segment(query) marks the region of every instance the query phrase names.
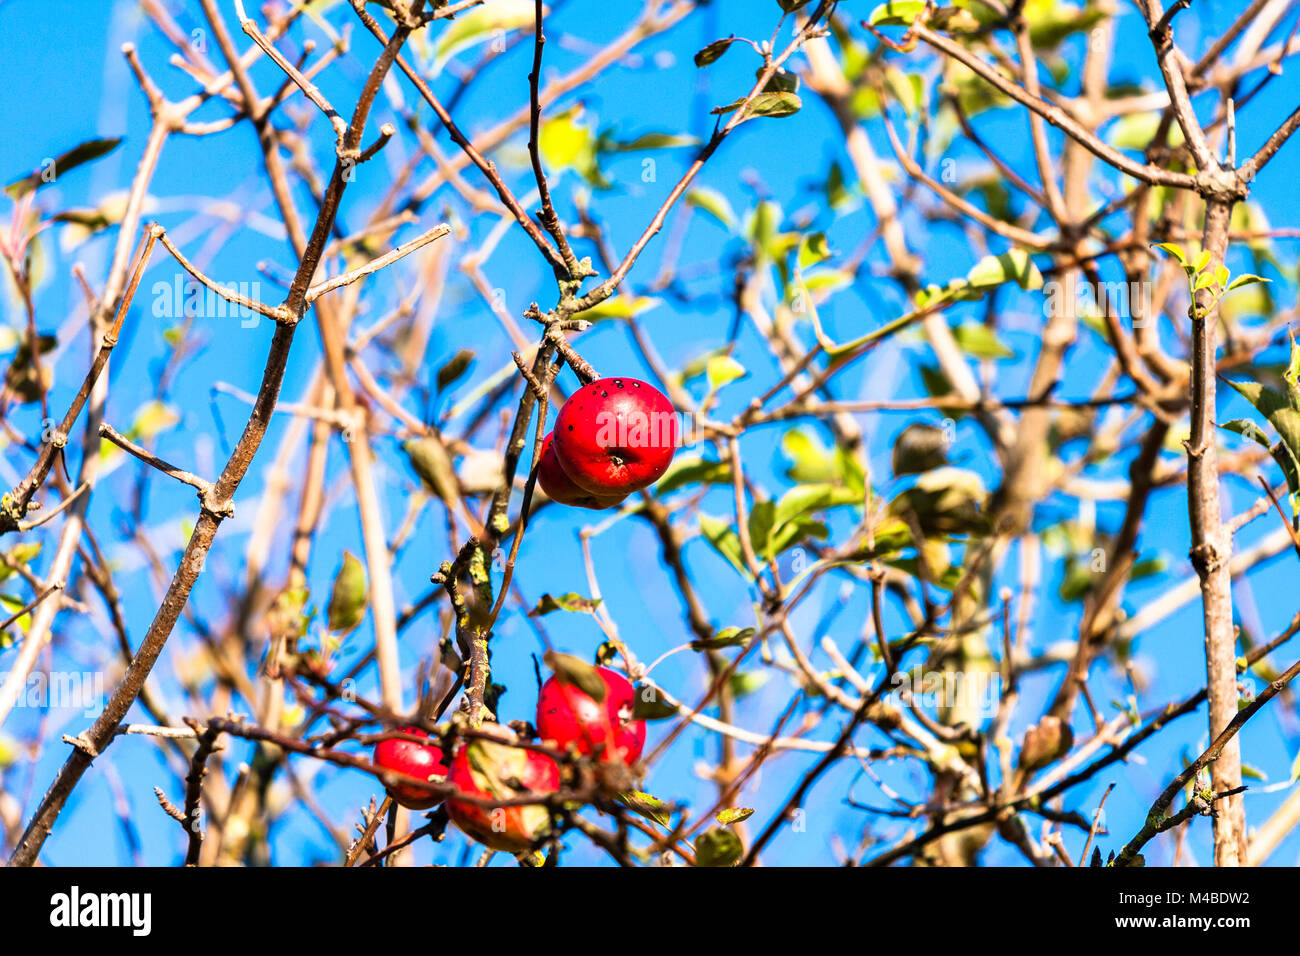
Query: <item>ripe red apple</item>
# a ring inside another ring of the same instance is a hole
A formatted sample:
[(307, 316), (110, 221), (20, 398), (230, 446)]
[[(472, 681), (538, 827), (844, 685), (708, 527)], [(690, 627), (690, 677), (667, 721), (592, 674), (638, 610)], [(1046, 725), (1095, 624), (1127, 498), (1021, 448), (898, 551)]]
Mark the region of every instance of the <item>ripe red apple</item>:
[(609, 497), (595, 495), (575, 484), (564, 470), (555, 454), (553, 444), (553, 433), (548, 433), (543, 441), (543, 446), (538, 468), (538, 482), (546, 493), (555, 501), (561, 504), (597, 510), (618, 506), (624, 499), (625, 495), (616, 495)]
[(624, 676), (609, 668), (598, 667), (594, 669), (606, 685), (604, 700), (598, 702), (579, 687), (553, 676), (544, 683), (539, 696), (536, 723), (540, 737), (563, 749), (572, 745), (579, 753), (606, 762), (634, 763), (641, 756), (646, 736), (645, 720), (632, 720), (635, 706), (635, 688)]
[(582, 387), (565, 402), (557, 417), (553, 445), (559, 464), (576, 485), (600, 497), (626, 495), (651, 484), (663, 475), (673, 458), (678, 436), (676, 413), (670, 401), (650, 384), (631, 378), (604, 378)]
[[(381, 740), (375, 747), (372, 762), (384, 769), (424, 780), (434, 777), (441, 778), (448, 774), (442, 749), (432, 744), (423, 744), (396, 738)], [(426, 810), (437, 804), (442, 799), (439, 795), (412, 785), (399, 783), (387, 787), (388, 792), (401, 806), (414, 810)], [(429, 737), (423, 730), (412, 726), (397, 728), (404, 733), (424, 738)]]
[[(556, 762), (544, 754), (512, 746), (508, 742), (474, 738), (458, 749), (453, 758), (448, 780), (461, 793), (484, 799), (495, 797), (504, 800), (520, 797), (532, 792), (546, 795), (560, 790), (560, 769)], [(550, 830), (550, 813), (548, 808), (541, 804), (487, 807), (449, 797), (445, 805), (452, 821), (467, 835), (493, 849), (516, 853), (528, 850)]]

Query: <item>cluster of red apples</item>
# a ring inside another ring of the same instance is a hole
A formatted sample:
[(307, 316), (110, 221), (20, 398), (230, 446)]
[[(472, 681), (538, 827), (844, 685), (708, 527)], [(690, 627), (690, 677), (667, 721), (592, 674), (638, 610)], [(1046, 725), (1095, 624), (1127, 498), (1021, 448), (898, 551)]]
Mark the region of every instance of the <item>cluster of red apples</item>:
[[(444, 781), (475, 802), (450, 796), (445, 802), (448, 816), (464, 833), (493, 849), (515, 853), (528, 851), (549, 831), (551, 814), (545, 805), (512, 802), (528, 794), (543, 795), (559, 792), (562, 774), (559, 764), (546, 753), (519, 745), (522, 741), (510, 729), (491, 723), (457, 747), (448, 766), (441, 746), (392, 737), (377, 743), (372, 760), (381, 769), (424, 781)], [(633, 719), (635, 692), (633, 685), (614, 669), (594, 667), (605, 687), (602, 701), (555, 675), (540, 688), (535, 727), (543, 745), (602, 762), (632, 765), (641, 757), (646, 735), (645, 721)], [(390, 784), (387, 790), (395, 801), (411, 810), (432, 809), (443, 797), (423, 788), (398, 782)], [(425, 731), (409, 726), (398, 729), (409, 736), (430, 740)], [(506, 806), (492, 806), (491, 800), (513, 801)]]
[[(645, 382), (630, 378), (601, 378), (584, 385), (562, 405), (553, 431), (545, 436), (536, 478), (547, 495), (560, 504), (600, 510), (619, 505), (628, 495), (654, 483), (667, 471), (675, 452), (678, 434), (675, 409), (664, 395)], [(552, 814), (544, 804), (516, 802), (527, 794), (544, 795), (560, 791), (562, 775), (559, 763), (499, 724), (488, 724), (457, 746), (448, 766), (443, 749), (434, 743), (395, 738), (383, 740), (375, 748), (373, 762), (382, 769), (424, 781), (445, 780), (457, 793), (446, 800), (447, 815), (465, 834), (494, 849), (517, 853), (529, 850), (548, 833)], [(645, 721), (633, 719), (636, 692), (632, 684), (614, 669), (594, 668), (605, 688), (597, 698), (557, 674), (540, 688), (535, 726), (542, 745), (605, 763), (636, 764), (642, 753), (646, 734)], [(427, 789), (391, 782), (387, 792), (401, 805), (413, 810), (429, 810), (443, 798)], [(416, 727), (401, 727), (402, 733), (429, 741), (428, 735)]]

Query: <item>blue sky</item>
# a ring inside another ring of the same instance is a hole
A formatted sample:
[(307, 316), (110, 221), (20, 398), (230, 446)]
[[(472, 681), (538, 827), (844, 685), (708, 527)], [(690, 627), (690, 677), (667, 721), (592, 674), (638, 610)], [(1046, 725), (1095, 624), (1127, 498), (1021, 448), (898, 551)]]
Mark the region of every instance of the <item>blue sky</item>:
[[(117, 152), (39, 192), (45, 211), (93, 205), (128, 185), (149, 125), (146, 106), (118, 50), (128, 40), (165, 91), (180, 99), (194, 84), (166, 63), (171, 49), (128, 0), (64, 3), (57, 23), (43, 2), (0, 1), (0, 29), (11, 41), (0, 102), (0, 175), (12, 178), (87, 137), (125, 136)], [(155, 217), (207, 273), (223, 281), (261, 281), (266, 299), (276, 295), (258, 262), (292, 265), (261, 170), (253, 131), (243, 124), (217, 136), (169, 140), (150, 194)], [(739, 47), (704, 72), (689, 63), (695, 50), (728, 33), (766, 39), (777, 19), (774, 1), (718, 0), (554, 108), (583, 103), (587, 122), (627, 139), (656, 130), (708, 135), (711, 108), (747, 92), (756, 64), (752, 52)], [(833, 215), (817, 206), (831, 162), (849, 168), (835, 122), (816, 98), (808, 95), (803, 112), (790, 119), (746, 123), (710, 162), (699, 183), (722, 192), (741, 216), (763, 197), (790, 214), (813, 210), (837, 254), (849, 254), (876, 225), (865, 203)], [(155, 784), (178, 796), (179, 784), (148, 744), (121, 740), (83, 781), (46, 848), (47, 862), (111, 864), (129, 861), (105, 764), (121, 777), (147, 863), (172, 864), (184, 850), (176, 826), (156, 808)], [(247, 411), (233, 396), (212, 394), (214, 382), (255, 391), (270, 337), (269, 323), (250, 330), (217, 320), (194, 331), (209, 346), (187, 364), (168, 399), (182, 419), (159, 438), (157, 453), (203, 475), (216, 473)], [(690, 638), (648, 525), (623, 519), (593, 541), (593, 557), (606, 602), (629, 645), (646, 661)], [(731, 325), (730, 270), (745, 245), (707, 217), (695, 216), (680, 259), (699, 298), (692, 307), (671, 301), (646, 314), (646, 329), (670, 369), (724, 343)], [(1074, 793), (1066, 806), (1089, 814), (1108, 781), (1119, 784), (1107, 803), (1110, 850), (1137, 830), (1155, 793), (1206, 742), (1202, 710)], [(627, 250), (692, 157), (689, 148), (615, 155), (602, 167), (615, 186), (591, 203), (616, 250)], [(1133, 651), (1150, 683), (1140, 699), (1144, 709), (1186, 696), (1204, 683), (1199, 602), (1194, 602), (1138, 638)], [(453, 269), (427, 355), (429, 375), (461, 347), (479, 353), (461, 396), (506, 360), (510, 342), (471, 286)], [(771, 861), (831, 864), (833, 839), (854, 847), (868, 818), (842, 801), (858, 768), (845, 761), (821, 780), (807, 803), (807, 831), (777, 838)], [(588, 592), (576, 532), (587, 516), (548, 508), (524, 540), (516, 579), (531, 601), (545, 592)], [(266, 472), (289, 418), (279, 415), (237, 499), (238, 516), (225, 528), (192, 605), (207, 621), (221, 622)], [(153, 393), (153, 375), (166, 351), (164, 327), (138, 299), (113, 362), (107, 420), (121, 427)], [(569, 0), (549, 21), (546, 71), (567, 72), (622, 30), (642, 9), (639, 0)], [(1165, 556), (1169, 573), (1131, 585), (1125, 605), (1131, 613), (1189, 574), (1185, 492), (1176, 487), (1156, 493), (1141, 540), (1143, 556)], [(849, 339), (907, 311), (879, 248), (854, 287), (838, 294), (821, 314), (833, 338)], [(904, 334), (855, 364), (837, 383), (844, 399), (924, 395), (917, 367), (929, 358), (921, 340)], [(58, 233), (46, 234), (38, 313), (42, 330), (63, 328), (80, 298), (68, 270), (78, 260), (101, 283), (113, 231), (75, 248), (61, 249)], [(466, 133), (485, 130), (526, 103), (529, 44), (499, 57), (455, 110)], [(553, 281), (528, 239), (516, 227), (483, 267), (516, 318), (530, 301), (553, 302)], [(513, 607), (500, 622), (494, 647), (497, 679), (510, 687), (502, 719), (529, 718), (534, 698), (532, 656), (542, 648), (529, 622)], [(1257, 570), (1237, 591), (1243, 625), (1267, 640), (1293, 615), (1294, 556), (1286, 555)], [(715, 793), (695, 768), (716, 754), (717, 737), (693, 730), (653, 769), (645, 788), (661, 797), (707, 808)], [(698, 537), (687, 547), (687, 560), (718, 626), (753, 624), (752, 596), (736, 573)], [(343, 550), (362, 551), (343, 458), (335, 443), (328, 487), (339, 503), (318, 537), (311, 587), (324, 596)], [(1287, 780), (1300, 736), (1294, 717), (1271, 705), (1243, 733), (1246, 759), (1273, 783)], [(925, 225), (913, 208), (904, 208), (909, 239), (924, 257), (927, 282), (962, 276), (977, 257), (964, 232), (950, 225)], [(430, 571), (449, 556), (441, 520), (426, 514), (396, 568), (399, 607), (425, 592)], [(351, 229), (361, 224), (415, 144), (403, 133), (361, 173), (346, 195), (340, 219)], [(152, 478), (146, 520), (165, 564), (174, 564), (187, 532), (172, 519), (193, 514), (191, 491)], [(1290, 144), (1268, 167), (1252, 194), (1275, 227), (1300, 223), (1300, 200), (1290, 183), (1297, 147)], [(276, 863), (304, 863), (335, 858), (325, 833), (299, 808), (289, 810), (272, 835)], [(1294, 105), (1298, 85), (1288, 72), (1268, 86), (1238, 120), (1241, 151), (1250, 152)], [(736, 355), (752, 376), (727, 390), (715, 417), (726, 418), (775, 381), (763, 343), (746, 322)], [(789, 755), (770, 762), (741, 799), (765, 823), (812, 760)], [(581, 339), (582, 353), (600, 370), (651, 378), (621, 327), (607, 324)], [(54, 656), (57, 666), (84, 668), (115, 653), (109, 633), (64, 615)], [(133, 640), (143, 634), (159, 596), (137, 554), (118, 548), (119, 577)], [(389, 528), (399, 523), (414, 480), (394, 439), (379, 437), (375, 447)], [(377, 46), (357, 28), (352, 54), (319, 78), (325, 95), (346, 114)], [(1156, 67), (1142, 28), (1132, 11), (1124, 15), (1112, 80), (1152, 85)], [(344, 823), (376, 788), (368, 777), (326, 769), (313, 784), (318, 800)], [(777, 427), (748, 434), (742, 449), (756, 481), (771, 493), (788, 486)], [(1001, 294), (997, 302), (1013, 349), (1033, 356), (1042, 294)], [(937, 412), (862, 415), (874, 475), (887, 476), (892, 439), (911, 421), (939, 422)], [(1086, 330), (1071, 354), (1062, 397), (1083, 397), (1096, 384), (1109, 349)], [(123, 466), (99, 486), (90, 513), (95, 527), (114, 528), (128, 507), (137, 469)], [(1033, 620), (1036, 649), (1074, 637), (1081, 606), (1059, 604), (1049, 586)], [(766, 733), (792, 689), (779, 674), (739, 704), (736, 723)], [(1023, 116), (1009, 111), (984, 118), (981, 129), (1021, 170), (1030, 170)], [(33, 772), (9, 770), (4, 781), (29, 813), (65, 755), (52, 743)], [(557, 647), (586, 657), (603, 638), (590, 619), (556, 614), (543, 621)], [(1226, 11), (1196, 5), (1177, 19), (1179, 44), (1192, 51), (1231, 22)], [(693, 699), (705, 685), (699, 658), (683, 653), (663, 663), (654, 676), (681, 697)], [(297, 401), (320, 354), (316, 330), (306, 326), (296, 339), (283, 398)], [(982, 432), (963, 420), (952, 455), (992, 483), (997, 473)], [(80, 379), (86, 336), (68, 334), (51, 404), (62, 410)], [(369, 324), (395, 302), (416, 273), (408, 268), (371, 279)], [(427, 616), (404, 633), (402, 652), (408, 674), (438, 640), (436, 622)], [(798, 634), (813, 634), (838, 597), (834, 578), (793, 617)], [(167, 689), (195, 646), (187, 629), (171, 641), (153, 679)], [(859, 590), (827, 629), (843, 647), (855, 641), (867, 603)], [(445, 189), (425, 206), (404, 240), (465, 207)], [(1027, 682), (1016, 739), (1038, 700), (1054, 692), (1061, 673), (1052, 671)], [(528, 192), (518, 136), (495, 157), (520, 192)], [(1224, 512), (1236, 513), (1256, 499), (1254, 483), (1228, 479)], [(89, 723), (78, 713), (55, 712), (42, 732), (48, 741)], [(640, 290), (657, 275), (663, 233), (629, 279)], [(1246, 808), (1256, 824), (1286, 795), (1255, 787)], [(1099, 669), (1092, 695), (1103, 710), (1128, 692)], [(1023, 395), (1024, 363), (1001, 368), (999, 395)], [(455, 835), (417, 860), (454, 863), (464, 842)], [(1074, 513), (1075, 501), (1061, 497), (1040, 508), (1040, 526)], [(964, 173), (980, 169), (981, 155), (961, 143), (947, 153)], [(1188, 838), (1194, 857), (1207, 861), (1209, 823), (1197, 820)], [(331, 144), (325, 124), (316, 122), (310, 146), (318, 162), (327, 163)], [(34, 730), (39, 714), (19, 710), (4, 730), (23, 738)], [(881, 771), (896, 787), (923, 784), (914, 765)], [(570, 171), (553, 182), (563, 215), (579, 182)], [(1023, 858), (994, 840), (985, 861), (1018, 866)], [(171, 280), (177, 268), (160, 254), (144, 284)], [(253, 75), (263, 91), (279, 85), (274, 66), (261, 62)], [(482, 216), (468, 222), (471, 249), (497, 222)], [(1277, 527), (1262, 519), (1244, 530), (1242, 548)], [(1274, 272), (1280, 301), (1294, 299), (1294, 277)], [(278, 536), (271, 575), (283, 574), (288, 534)], [(1300, 838), (1292, 837), (1272, 862), (1297, 863)], [(728, 495), (712, 491), (702, 510), (725, 516)], [(1162, 838), (1150, 847), (1149, 862), (1168, 861), (1173, 842)], [(898, 64), (934, 79), (934, 62), (895, 58)], [(868, 804), (885, 802), (863, 778), (854, 792)], [(1121, 511), (1106, 505), (1097, 520), (1113, 531)], [(1290, 270), (1296, 245), (1282, 241), (1277, 256)], [(869, 129), (879, 154), (891, 155), (881, 128)], [(640, 178), (647, 154), (658, 163), (653, 183)], [(1221, 420), (1249, 414), (1225, 398)], [(954, 317), (984, 316), (977, 303), (956, 308)], [(572, 838), (574, 861), (598, 859)], [(224, 108), (212, 103), (194, 118), (218, 119)], [(844, 11), (863, 16), (870, 5), (850, 0)], [(22, 473), (26, 463), (7, 454), (6, 468)], [(1123, 476), (1128, 458), (1122, 455), (1109, 470)], [(231, 4), (221, 3), (242, 46)], [(370, 128), (391, 117), (382, 103)], [(322, 37), (303, 22), (295, 36)], [(6, 298), (6, 325), (20, 321)], [(230, 766), (247, 749), (231, 743)], [(350, 640), (364, 646), (368, 624)], [(651, 746), (667, 727), (651, 726)], [(1014, 553), (1005, 580), (1015, 581)], [(880, 832), (898, 838), (902, 824)]]

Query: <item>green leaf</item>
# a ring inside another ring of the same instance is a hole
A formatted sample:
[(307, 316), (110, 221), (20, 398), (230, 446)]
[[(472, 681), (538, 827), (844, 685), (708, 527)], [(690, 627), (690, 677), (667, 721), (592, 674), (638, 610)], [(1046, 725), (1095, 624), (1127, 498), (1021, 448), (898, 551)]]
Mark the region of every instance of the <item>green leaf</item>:
[(728, 627), (718, 632), (713, 638), (705, 639), (697, 639), (691, 642), (691, 648), (698, 651), (716, 650), (731, 647), (746, 646), (756, 633), (755, 628), (751, 627), (742, 628), (734, 627)]
[(626, 295), (620, 295), (610, 298), (580, 313), (583, 319), (594, 322), (609, 318), (626, 319), (635, 317), (660, 305), (662, 300), (655, 297), (634, 297)]
[(368, 599), (368, 593), (365, 569), (360, 561), (349, 552), (345, 551), (342, 565), (333, 583), (328, 610), (328, 626), (331, 631), (345, 634), (356, 628), (364, 618)]
[(697, 67), (701, 68), (716, 61), (724, 55), (736, 41), (734, 37), (729, 37), (712, 42), (695, 54), (694, 62)]
[(777, 527), (768, 538), (766, 552), (769, 558), (774, 557), (803, 540), (810, 538), (825, 540), (829, 534), (829, 530), (824, 523), (806, 517), (800, 517)]
[(995, 332), (982, 323), (972, 321), (960, 324), (953, 329), (954, 338), (960, 348), (968, 354), (983, 360), (1016, 359), (1016, 353), (1002, 342), (997, 336)]
[[(1143, 151), (1150, 146), (1160, 128), (1161, 114), (1158, 110), (1129, 113), (1119, 118), (1109, 128), (1106, 134), (1107, 140), (1116, 148)], [(1169, 128), (1167, 143), (1174, 149), (1182, 145), (1185, 141), (1180, 127), (1175, 122)], [(1175, 256), (1181, 264), (1186, 264), (1186, 260), (1181, 254), (1181, 248), (1174, 243), (1162, 243), (1157, 246), (1174, 246), (1179, 249), (1180, 254)]]
[(694, 484), (731, 484), (731, 470), (728, 463), (704, 459), (700, 456), (678, 456), (665, 474), (656, 485), (656, 491), (661, 495)]
[(600, 599), (589, 599), (572, 592), (555, 597), (548, 593), (543, 594), (534, 609), (529, 612), (528, 617), (539, 617), (560, 610), (578, 613), (593, 613), (600, 603)]
[(706, 365), (706, 375), (710, 391), (715, 392), (723, 386), (746, 376), (747, 372), (743, 365), (730, 356), (725, 354), (709, 358)]
[(1079, 6), (1059, 0), (1031, 0), (1025, 6), (1025, 15), (1030, 25), (1030, 38), (1034, 47), (1049, 50), (1058, 46), (1071, 35), (1087, 31), (1107, 18), (1109, 12), (1091, 5)]
[(1300, 458), (1300, 411), (1281, 393), (1273, 389), (1254, 382), (1236, 382), (1229, 380), (1228, 384), (1249, 401), (1262, 414), (1269, 420), (1291, 452)]
[(41, 548), (41, 542), (18, 543), (6, 553), (7, 562), (0, 563), (0, 583), (15, 573), (17, 567), (25, 567), (40, 554)]
[(52, 163), (44, 165), (39, 169), (8, 184), (3, 191), (13, 199), (19, 199), (37, 189), (48, 182), (53, 182), (70, 170), (100, 158), (111, 152), (122, 142), (122, 137), (87, 140), (68, 150), (53, 159)]
[(723, 826), (730, 826), (736, 823), (742, 822), (752, 816), (755, 811), (751, 808), (731, 808), (720, 811), (714, 818)]
[(951, 33), (967, 33), (974, 32), (980, 29), (980, 21), (970, 11), (958, 6), (951, 6), (936, 9), (927, 24), (933, 29)]
[(699, 517), (699, 525), (701, 533), (717, 552), (743, 575), (749, 578), (749, 573), (744, 564), (739, 538), (732, 525), (727, 522), (703, 513)]
[(156, 400), (150, 400), (140, 407), (127, 432), (127, 437), (140, 442), (148, 442), (180, 422), (181, 416), (174, 408)]
[(1176, 259), (1188, 274), (1191, 275), (1194, 269), (1190, 264), (1186, 254), (1182, 247), (1178, 244), (1173, 242), (1164, 242), (1154, 244), (1154, 248), (1161, 249)]
[(813, 434), (803, 429), (791, 429), (782, 437), (782, 449), (786, 457), (793, 463), (787, 473), (791, 480), (802, 483), (833, 482), (837, 472), (835, 458)]
[(861, 504), (860, 496), (855, 490), (826, 483), (812, 483), (800, 485), (786, 492), (777, 503), (774, 518), (774, 526), (779, 527), (799, 518), (829, 507)]
[[(25, 607), (27, 602), (8, 594), (0, 594), (0, 619), (6, 619), (12, 615), (17, 613)], [(10, 626), (15, 628), (20, 634), (24, 634), (29, 630), (31, 622), (31, 612), (26, 612), (19, 616)], [(0, 647), (7, 647), (10, 642), (6, 631), (0, 631)]]
[(807, 236), (802, 240), (798, 257), (798, 264), (801, 271), (829, 259), (831, 254), (825, 233), (819, 232)]
[(925, 9), (927, 5), (923, 0), (892, 0), (876, 7), (868, 17), (867, 22), (873, 26), (909, 26)]
[(1225, 293), (1241, 287), (1259, 283), (1270, 283), (1272, 280), (1253, 274), (1241, 274), (1234, 279), (1225, 287)]
[(1300, 412), (1280, 392), (1253, 382), (1238, 383), (1228, 380), (1228, 384), (1245, 397), (1266, 417), (1282, 439), (1275, 445), (1271, 445), (1257, 424), (1248, 420), (1234, 420), (1220, 426), (1250, 438), (1268, 449), (1283, 471), (1292, 495), (1300, 493)]
[(1014, 280), (1022, 289), (1031, 290), (1041, 288), (1043, 284), (1043, 277), (1027, 252), (1020, 249), (1013, 249), (1002, 254), (986, 256), (977, 263), (966, 275), (966, 279), (970, 286), (977, 289), (995, 287)]
[(763, 501), (756, 501), (750, 509), (747, 524), (750, 541), (755, 553), (760, 556), (769, 555), (769, 539), (772, 531), (776, 525), (775, 517), (776, 509), (775, 502), (768, 500)]
[[(778, 69), (768, 80), (764, 87), (764, 92), (786, 92), (793, 93), (797, 92), (800, 82), (798, 75), (783, 69)], [(755, 73), (756, 80), (760, 78), (766, 69), (761, 67)]]
[(696, 865), (700, 867), (728, 867), (734, 865), (743, 855), (743, 845), (739, 837), (730, 829), (719, 827), (707, 830), (697, 838), (694, 845)]
[(598, 703), (604, 702), (607, 692), (605, 682), (595, 667), (575, 656), (548, 650), (543, 656), (543, 661), (552, 671), (560, 682), (577, 688)]
[(591, 130), (578, 122), (584, 109), (579, 105), (544, 121), (540, 128), (538, 136), (538, 147), (542, 156), (550, 166), (559, 169), (585, 167), (590, 165), (595, 152), (595, 140)]
[[(535, 13), (534, 0), (494, 0), (494, 2), (458, 15), (441, 34), (435, 52), (434, 73), (438, 72), (449, 59), (464, 50), (491, 38), (495, 31), (533, 30)], [(548, 12), (548, 8), (544, 7), (542, 12)]]
[(697, 187), (689, 192), (686, 197), (687, 204), (710, 214), (729, 230), (734, 230), (737, 220), (734, 211), (725, 196), (719, 192), (707, 187)]
[[(742, 122), (755, 117), (783, 117), (792, 115), (801, 109), (802, 101), (797, 94), (787, 91), (769, 91), (759, 93), (750, 100), (743, 113)], [(710, 112), (715, 115), (724, 115), (734, 111), (744, 105), (746, 98), (741, 98), (725, 106), (715, 108)]]
[(766, 670), (752, 670), (734, 672), (728, 682), (729, 688), (734, 698), (738, 700), (756, 691), (766, 684), (770, 676), (770, 672)]
[(671, 806), (662, 800), (648, 793), (637, 791), (628, 791), (614, 795), (614, 800), (645, 818), (665, 828), (671, 828)]
[(796, 93), (784, 92), (764, 92), (759, 94), (751, 100), (745, 111), (745, 118), (758, 117), (783, 117), (792, 115), (800, 110), (802, 106), (802, 101)]

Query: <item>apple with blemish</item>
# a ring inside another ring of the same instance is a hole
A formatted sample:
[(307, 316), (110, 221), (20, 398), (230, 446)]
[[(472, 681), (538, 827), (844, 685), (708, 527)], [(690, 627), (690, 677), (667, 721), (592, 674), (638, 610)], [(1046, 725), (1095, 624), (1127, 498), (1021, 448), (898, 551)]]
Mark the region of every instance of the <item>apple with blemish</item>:
[(593, 669), (605, 685), (603, 700), (597, 701), (582, 689), (556, 675), (546, 680), (539, 695), (536, 719), (537, 732), (543, 741), (553, 743), (561, 749), (574, 748), (578, 753), (609, 763), (619, 762), (630, 765), (640, 759), (646, 739), (646, 721), (633, 719), (635, 707), (635, 688), (623, 675), (609, 668), (598, 667)]
[(651, 485), (665, 473), (672, 461), (678, 440), (677, 413), (668, 398), (648, 383), (630, 378), (602, 378), (583, 386), (566, 401), (558, 415), (554, 431), (553, 449), (559, 465), (574, 484), (596, 496), (605, 498), (626, 495)]
[[(448, 781), (461, 794), (479, 800), (513, 800), (534, 793), (540, 796), (552, 794), (560, 790), (560, 767), (554, 760), (542, 753), (512, 745), (518, 741), (503, 728), (493, 728), (502, 735), (501, 740), (473, 737), (457, 750), (452, 760)], [(550, 831), (551, 813), (542, 803), (496, 806), (449, 797), (445, 805), (450, 818), (463, 833), (493, 849), (515, 853), (529, 850)], [(486, 724), (482, 731), (491, 732)]]

